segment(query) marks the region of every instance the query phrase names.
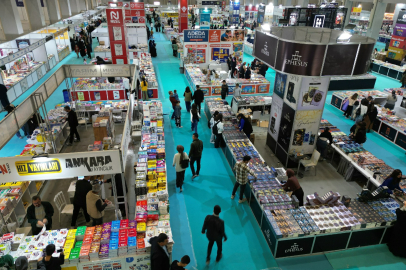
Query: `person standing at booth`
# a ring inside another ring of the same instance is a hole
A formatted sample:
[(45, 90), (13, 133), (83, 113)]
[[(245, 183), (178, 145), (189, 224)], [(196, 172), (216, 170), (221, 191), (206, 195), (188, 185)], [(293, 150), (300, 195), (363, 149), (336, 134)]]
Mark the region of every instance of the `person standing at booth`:
[(201, 109), (201, 104), (204, 100), (204, 94), (202, 90), (201, 91), (199, 84), (198, 86), (197, 84), (196, 89), (192, 97), (192, 100), (194, 100), (194, 105), (195, 103), (198, 109), (200, 115)]
[(86, 197), (86, 201), (87, 211), (93, 221), (91, 226), (102, 225), (103, 223), (104, 210), (110, 202), (107, 199), (103, 200), (99, 194), (101, 190), (101, 185), (96, 181), (94, 182), (92, 186), (92, 190), (87, 193)]
[(143, 101), (147, 101), (149, 100), (148, 93), (148, 84), (144, 76), (143, 75), (142, 80), (140, 84), (142, 93), (142, 99)]
[(74, 136), (76, 136), (76, 142), (80, 142), (80, 137), (78, 131), (77, 132), (78, 121), (76, 113), (72, 110), (71, 110), (70, 106), (65, 106), (64, 109), (68, 114), (65, 118), (66, 118), (69, 124), (70, 130), (70, 134), (69, 143), (65, 144), (68, 146), (72, 145), (72, 144), (74, 140)]
[(38, 196), (33, 196), (32, 201), (32, 205), (27, 208), (27, 221), (31, 224), (32, 230), (32, 235), (36, 235), (41, 232), (43, 226), (46, 226), (46, 230), (52, 230), (52, 217), (54, 213), (53, 207), (50, 202), (41, 201), (41, 198)]
[(225, 80), (223, 80), (222, 83), (221, 91), (221, 95), (222, 101), (223, 99), (224, 101), (229, 94), (229, 89), (227, 84)]
[(90, 217), (88, 213), (87, 214), (86, 201), (86, 196), (88, 192), (92, 190), (92, 185), (88, 182), (89, 177), (85, 177), (85, 179), (79, 180), (76, 182), (73, 206), (74, 206), (72, 217), (71, 226), (74, 227), (76, 226), (76, 222), (80, 209), (82, 209), (85, 217), (86, 222), (90, 222)]

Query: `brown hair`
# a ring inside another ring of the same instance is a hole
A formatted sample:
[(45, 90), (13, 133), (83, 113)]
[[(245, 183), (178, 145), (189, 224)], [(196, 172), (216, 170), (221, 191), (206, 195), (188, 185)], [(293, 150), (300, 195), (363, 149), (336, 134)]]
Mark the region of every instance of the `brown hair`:
[(356, 100), (358, 97), (358, 93), (354, 93), (351, 97), (351, 99)]
[(184, 147), (182, 145), (178, 145), (177, 148), (178, 153), (180, 153), (180, 156), (179, 163), (180, 165), (183, 160)]

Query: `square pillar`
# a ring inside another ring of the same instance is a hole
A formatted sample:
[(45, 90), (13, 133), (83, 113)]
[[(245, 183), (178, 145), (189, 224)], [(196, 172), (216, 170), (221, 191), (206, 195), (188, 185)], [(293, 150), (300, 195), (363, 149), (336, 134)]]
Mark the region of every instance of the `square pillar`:
[(0, 17), (2, 25), (5, 35), (19, 35), (23, 33), (23, 29), (21, 21), (16, 4), (16, 1), (12, 0), (2, 0), (1, 3), (2, 4), (0, 10)]
[[(379, 35), (383, 20), (385, 11), (386, 11), (387, 3), (379, 2), (381, 1), (376, 1), (375, 4), (375, 8), (372, 20), (372, 22), (370, 17), (370, 28), (368, 29), (367, 36), (371, 37), (376, 39)], [(396, 21), (395, 17), (394, 16), (394, 21)]]
[(61, 16), (64, 18), (72, 16), (72, 14), (70, 4), (70, 0), (59, 0), (59, 3), (61, 12)]
[(44, 11), (41, 5), (41, 1), (39, 0), (25, 0), (24, 3), (28, 17), (31, 31), (42, 28), (46, 25)]
[(347, 12), (344, 24), (344, 26), (348, 25), (350, 18), (350, 14), (352, 9), (353, 3), (353, 1), (346, 0), (345, 3), (345, 8), (347, 8)]

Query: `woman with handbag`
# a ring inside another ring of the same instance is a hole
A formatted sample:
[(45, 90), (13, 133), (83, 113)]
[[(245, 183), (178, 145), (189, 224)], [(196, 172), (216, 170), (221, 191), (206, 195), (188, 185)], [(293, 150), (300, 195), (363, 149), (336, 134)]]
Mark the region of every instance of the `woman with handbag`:
[(178, 154), (177, 152), (174, 156), (173, 163), (174, 168), (175, 166), (176, 174), (176, 187), (179, 187), (181, 192), (183, 191), (182, 186), (184, 181), (185, 171), (186, 169), (189, 165), (189, 158), (186, 152), (184, 152), (184, 148), (182, 145), (178, 145), (177, 148)]

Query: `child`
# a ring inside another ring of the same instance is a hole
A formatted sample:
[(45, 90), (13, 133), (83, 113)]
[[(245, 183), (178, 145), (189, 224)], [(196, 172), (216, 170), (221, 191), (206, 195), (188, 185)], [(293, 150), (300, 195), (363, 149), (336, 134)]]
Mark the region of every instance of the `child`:
[(180, 101), (177, 93), (177, 90), (174, 90), (174, 94), (173, 95), (177, 101)]
[(181, 123), (181, 108), (179, 100), (176, 104), (175, 108), (174, 109), (175, 122), (177, 127), (180, 128), (182, 128)]
[(86, 65), (87, 65), (87, 62), (85, 58), (82, 60), (84, 60), (83, 64)]
[(185, 270), (185, 268), (190, 262), (190, 257), (187, 255), (186, 255), (182, 257), (180, 262), (176, 260), (175, 260), (172, 262), (170, 270)]

